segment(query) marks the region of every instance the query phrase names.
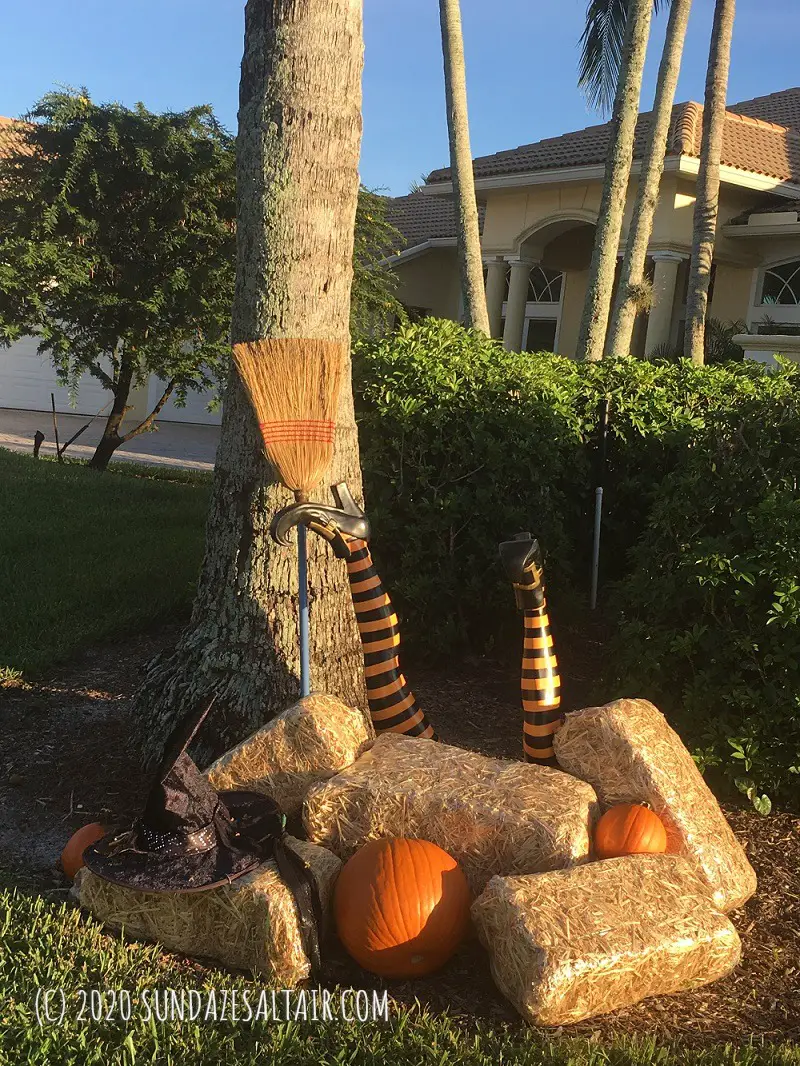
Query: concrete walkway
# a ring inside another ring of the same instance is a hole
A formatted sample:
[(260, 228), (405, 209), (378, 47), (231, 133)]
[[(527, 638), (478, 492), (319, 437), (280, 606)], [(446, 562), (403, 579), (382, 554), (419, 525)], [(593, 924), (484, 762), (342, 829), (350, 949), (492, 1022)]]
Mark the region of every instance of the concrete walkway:
[[(157, 430), (142, 433), (116, 451), (112, 462), (119, 460), (208, 471), (212, 471), (221, 427), (179, 422), (156, 422)], [(42, 445), (41, 455), (56, 455), (52, 416), (51, 412), (36, 412), (0, 408), (0, 447), (15, 451), (32, 453), (34, 435), (38, 429), (45, 434), (45, 441)], [(97, 418), (65, 453), (67, 458), (90, 459), (101, 437), (104, 418)], [(58, 413), (57, 417), (59, 440), (62, 445), (81, 427), (89, 421), (89, 416)]]

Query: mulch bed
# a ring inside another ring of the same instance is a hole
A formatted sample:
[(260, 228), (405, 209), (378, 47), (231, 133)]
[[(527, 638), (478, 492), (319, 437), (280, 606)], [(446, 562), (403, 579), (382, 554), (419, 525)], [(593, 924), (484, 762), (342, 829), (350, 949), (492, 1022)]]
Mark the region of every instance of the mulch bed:
[[(0, 687), (0, 864), (9, 880), (60, 899), (69, 891), (57, 865), (59, 851), (72, 832), (88, 821), (112, 822), (129, 818), (140, 806), (147, 782), (139, 772), (135, 723), (130, 713), (130, 698), (150, 657), (176, 640), (179, 627), (169, 626), (124, 643), (96, 648), (42, 684)], [(689, 1045), (740, 1043), (755, 1037), (781, 1042), (800, 1039), (800, 818), (780, 813), (765, 818), (745, 809), (726, 811), (759, 876), (759, 894), (732, 917), (743, 939), (743, 963), (731, 977), (699, 991), (648, 1000), (635, 1007), (568, 1028), (575, 1036), (645, 1035)], [(513, 667), (477, 661), (440, 671), (415, 671), (414, 690), (444, 741), (497, 756), (518, 758), (521, 743), (517, 688)], [(467, 1026), (475, 1016), (493, 1022), (518, 1022), (516, 1014), (493, 986), (483, 950), (472, 940), (443, 971), (428, 979), (386, 985), (397, 1004), (449, 1011)], [(586, 635), (564, 634), (565, 706), (583, 705), (603, 654), (603, 633), (597, 626)], [(381, 981), (356, 967), (334, 943), (327, 952), (326, 981), (361, 988), (385, 987)]]

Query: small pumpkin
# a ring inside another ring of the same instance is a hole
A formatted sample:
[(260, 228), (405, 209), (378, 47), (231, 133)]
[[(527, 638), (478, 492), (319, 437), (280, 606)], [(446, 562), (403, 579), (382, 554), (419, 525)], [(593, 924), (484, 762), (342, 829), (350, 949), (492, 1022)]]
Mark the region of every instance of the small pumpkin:
[(599, 858), (604, 859), (636, 854), (656, 854), (665, 852), (667, 845), (667, 833), (663, 822), (659, 816), (646, 806), (634, 804), (620, 804), (611, 808), (602, 815), (597, 824), (594, 835), (595, 852)]
[(61, 856), (61, 866), (68, 879), (73, 880), (78, 870), (84, 865), (83, 858), (83, 853), (88, 846), (103, 837), (107, 831), (101, 824), (95, 822), (88, 824), (77, 830), (69, 840), (63, 850)]
[(339, 938), (350, 955), (365, 969), (384, 977), (415, 977), (430, 973), (444, 965), (462, 941), (469, 927), (471, 894), (465, 875), (455, 859), (435, 844), (421, 839), (396, 838), (370, 841), (347, 861), (337, 881), (334, 898), (334, 914)]

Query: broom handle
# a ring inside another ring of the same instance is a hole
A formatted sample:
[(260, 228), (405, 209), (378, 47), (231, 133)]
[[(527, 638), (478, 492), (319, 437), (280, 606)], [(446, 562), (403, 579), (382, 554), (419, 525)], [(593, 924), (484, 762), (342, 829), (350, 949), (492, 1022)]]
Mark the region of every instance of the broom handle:
[(298, 526), (298, 571), (299, 593), (299, 627), (300, 649), (300, 675), (301, 697), (309, 696), (310, 692), (309, 622), (308, 590), (307, 545), (307, 529), (301, 522)]

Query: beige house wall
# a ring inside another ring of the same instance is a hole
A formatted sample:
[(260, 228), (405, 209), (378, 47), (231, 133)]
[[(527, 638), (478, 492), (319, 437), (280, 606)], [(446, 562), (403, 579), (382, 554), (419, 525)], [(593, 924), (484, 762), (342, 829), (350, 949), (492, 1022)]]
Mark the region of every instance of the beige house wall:
[(588, 280), (588, 270), (566, 272), (565, 281), (559, 339), (557, 347), (559, 354), (574, 357), (577, 347), (579, 330)]
[(411, 260), (397, 264), (393, 267), (398, 279), (397, 297), (406, 307), (425, 308), (432, 316), (457, 320), (460, 316), (460, 288), (458, 267), (455, 248), (432, 249)]
[[(557, 345), (558, 352), (571, 357), (575, 354), (588, 276), (593, 230), (589, 229), (598, 215), (602, 190), (600, 180), (492, 190), (485, 194), (486, 207), (482, 239), (485, 256), (521, 256), (566, 270)], [(800, 256), (800, 239), (766, 237), (760, 240), (733, 238), (721, 232), (731, 219), (765, 202), (763, 193), (725, 184), (720, 191), (719, 231), (715, 253), (717, 274), (710, 315), (724, 322), (761, 318), (751, 308), (757, 271), (764, 264)], [(652, 251), (673, 251), (686, 257), (679, 269), (671, 322), (670, 342), (677, 351), (682, 345), (682, 325), (685, 319), (685, 295), (692, 238), (695, 197), (695, 180), (668, 172), (663, 176), (651, 241)], [(461, 310), (456, 249), (435, 249), (395, 268), (400, 280), (399, 298), (407, 305), (426, 308), (434, 315), (457, 319)], [(634, 178), (629, 186), (621, 240), (624, 246), (635, 200), (637, 183)], [(637, 326), (638, 347), (644, 346), (645, 318)]]

